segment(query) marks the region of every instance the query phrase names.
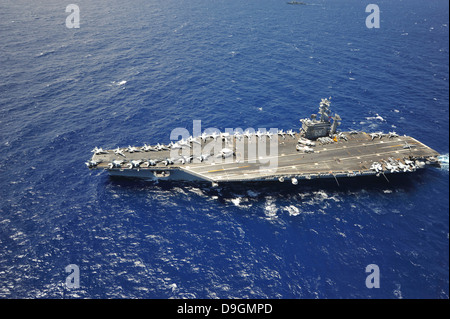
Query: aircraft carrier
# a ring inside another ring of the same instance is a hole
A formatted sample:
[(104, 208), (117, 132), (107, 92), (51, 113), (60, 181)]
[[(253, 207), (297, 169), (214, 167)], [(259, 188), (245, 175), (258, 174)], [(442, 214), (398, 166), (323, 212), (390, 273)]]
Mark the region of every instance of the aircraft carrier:
[(342, 119), (336, 114), (331, 117), (330, 99), (321, 99), (318, 114), (314, 114), (309, 118), (300, 120), (301, 126), (298, 131), (273, 129), (267, 130), (235, 130), (231, 132), (213, 132), (207, 135), (206, 130), (200, 135), (195, 137), (191, 136), (165, 144), (134, 146), (112, 149), (94, 148), (92, 157), (86, 164), (89, 169), (99, 169), (108, 171), (110, 175), (149, 180), (208, 182), (214, 186), (220, 183), (235, 182), (269, 181), (290, 182), (295, 185), (305, 179), (334, 178), (339, 185), (338, 178), (374, 175), (388, 180), (387, 174), (412, 172), (430, 165), (439, 166), (439, 153), (412, 137), (399, 135), (394, 132), (375, 132), (369, 133), (358, 131), (339, 132), (338, 128)]

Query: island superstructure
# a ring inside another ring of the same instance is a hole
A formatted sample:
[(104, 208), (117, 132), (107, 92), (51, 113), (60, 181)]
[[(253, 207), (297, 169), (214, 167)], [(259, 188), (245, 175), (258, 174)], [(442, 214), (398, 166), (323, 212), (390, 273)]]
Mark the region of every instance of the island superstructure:
[(110, 149), (94, 148), (92, 157), (86, 164), (89, 168), (106, 170), (110, 175), (151, 180), (160, 180), (210, 182), (214, 185), (227, 182), (280, 181), (291, 181), (294, 185), (305, 179), (330, 178), (353, 177), (371, 175), (382, 176), (387, 179), (386, 174), (413, 172), (428, 165), (439, 165), (438, 157), (439, 153), (412, 137), (398, 134), (394, 132), (376, 132), (370, 133), (355, 131), (340, 132), (338, 128), (342, 121), (338, 114), (331, 116), (330, 99), (321, 99), (318, 115), (314, 114), (308, 119), (300, 119), (302, 126), (298, 131), (288, 130), (259, 130), (234, 131), (233, 134), (216, 132), (209, 134), (204, 132), (200, 135), (165, 144), (130, 146), (123, 148)]

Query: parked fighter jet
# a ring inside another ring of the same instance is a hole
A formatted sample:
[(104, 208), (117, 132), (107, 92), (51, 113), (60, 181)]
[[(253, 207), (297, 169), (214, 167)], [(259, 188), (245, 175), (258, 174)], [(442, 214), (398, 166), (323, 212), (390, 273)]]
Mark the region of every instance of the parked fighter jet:
[(244, 132), (244, 136), (248, 138), (249, 140), (253, 135), (253, 133), (251, 131), (247, 130)]
[(141, 164), (142, 162), (143, 164), (143, 160), (132, 160), (131, 162), (127, 164), (127, 167), (131, 169), (134, 168), (139, 168)]
[(297, 151), (301, 151), (305, 153), (312, 153), (314, 152), (314, 148), (313, 150), (312, 148), (305, 145), (306, 146), (300, 145), (296, 145), (296, 147)]
[(334, 140), (327, 136), (323, 136), (325, 137), (321, 137), (317, 138), (317, 142), (318, 141), (323, 145), (329, 144), (334, 142)]
[(193, 158), (193, 156), (188, 156), (190, 157), (184, 156), (180, 156), (182, 157), (177, 160), (178, 161), (182, 164), (188, 163), (192, 163), (191, 162)]
[(371, 136), (372, 140), (374, 140), (376, 138), (380, 138), (380, 140), (383, 136), (383, 133), (381, 132), (376, 132), (368, 134)]
[(400, 136), (394, 131), (393, 132), (389, 132), (389, 133), (388, 137), (391, 138)]
[(214, 131), (214, 132), (209, 136), (215, 140), (220, 136), (217, 132)]
[(410, 149), (414, 147), (414, 145), (412, 145), (408, 144), (405, 140), (405, 146), (404, 144), (403, 149), (408, 149), (406, 148)]
[(200, 162), (202, 162), (208, 159), (210, 156), (209, 154), (203, 154), (198, 157), (196, 158), (200, 160)]
[(197, 142), (197, 138), (192, 137), (194, 136), (189, 136), (188, 140), (186, 140), (190, 143), (195, 143), (201, 145), (201, 144), (198, 140)]
[(291, 129), (287, 131), (286, 134), (290, 135), (291, 137), (295, 138), (295, 132)]
[(264, 133), (258, 129), (256, 133), (255, 134), (260, 140), (262, 137), (263, 135), (264, 137)]
[(170, 149), (166, 146), (159, 143), (155, 146), (155, 149), (158, 151), (167, 150)]
[(88, 168), (92, 168), (97, 166), (99, 164), (103, 162), (102, 160), (96, 160), (98, 161), (92, 160), (89, 161), (85, 163)]
[(127, 152), (132, 153), (136, 152), (140, 152), (140, 150), (138, 148), (134, 147), (133, 147), (129, 145), (127, 149), (126, 150)]
[(406, 163), (401, 163), (403, 162), (399, 161), (398, 164), (399, 169), (403, 171), (404, 172), (411, 172), (412, 170), (409, 164), (408, 166)]
[(303, 144), (309, 146), (315, 146), (315, 142), (312, 141), (306, 138), (302, 137), (301, 136), (298, 140), (298, 143)]
[(220, 135), (219, 135), (222, 140), (224, 141), (228, 140), (228, 139), (230, 136), (229, 132), (222, 132), (224, 133), (220, 133)]
[(240, 141), (242, 138), (244, 136), (237, 131), (234, 133), (234, 137), (238, 140)]
[(180, 149), (182, 148), (181, 145), (180, 146), (178, 142), (173, 143), (173, 141), (172, 141), (168, 144), (168, 148), (172, 149), (172, 150), (176, 149)]
[(106, 150), (102, 150), (104, 149), (96, 147), (90, 152), (93, 152), (95, 155), (106, 154), (109, 152)]
[(143, 163), (145, 164), (143, 165), (145, 165), (147, 166), (145, 167), (154, 166), (159, 162), (161, 161), (159, 160), (149, 159)]
[(144, 146), (140, 149), (143, 150), (145, 152), (152, 151), (156, 151), (156, 149), (151, 146), (150, 146), (146, 144), (144, 144)]
[(233, 150), (227, 148), (223, 148), (217, 156), (216, 154), (216, 157), (220, 157), (225, 158), (232, 156), (234, 154)]
[(342, 132), (340, 132), (339, 131), (338, 136), (340, 139), (345, 139), (343, 140), (348, 141), (348, 137)]
[(418, 167), (414, 161), (410, 160), (405, 160), (405, 164), (409, 165), (412, 171), (415, 171)]
[(208, 135), (204, 132), (198, 137), (200, 138), (202, 142), (206, 142), (206, 140), (208, 137)]
[(162, 161), (164, 164), (166, 166), (174, 164), (175, 160), (176, 159), (170, 158), (168, 158)]
[(399, 168), (395, 163), (395, 162), (391, 160), (388, 162), (389, 161), (385, 161), (385, 166), (388, 171), (389, 169), (391, 173), (399, 172)]
[(108, 164), (108, 168), (110, 169), (115, 168), (121, 168), (122, 164), (126, 161), (122, 160), (113, 160), (112, 162)]
[(118, 148), (114, 150), (114, 152), (116, 155), (120, 155), (124, 157), (125, 157), (125, 156), (122, 150), (118, 147)]
[(284, 140), (285, 138), (286, 133), (283, 131), (283, 129), (279, 130), (278, 130), (277, 134), (283, 137)]
[(383, 171), (383, 168), (381, 164), (377, 162), (373, 162), (370, 168), (370, 169), (375, 171), (375, 172), (379, 173)]
[(183, 137), (180, 141), (176, 142), (179, 146), (184, 147), (191, 148), (190, 142), (189, 142), (186, 140), (183, 139)]

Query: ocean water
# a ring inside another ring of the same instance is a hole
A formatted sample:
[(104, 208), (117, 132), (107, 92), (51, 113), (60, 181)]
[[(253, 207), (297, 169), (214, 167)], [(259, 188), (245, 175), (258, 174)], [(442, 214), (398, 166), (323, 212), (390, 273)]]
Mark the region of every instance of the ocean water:
[[(449, 174), (448, 170), (449, 134), (449, 2), (437, 0), (380, 1), (380, 29), (367, 29), (365, 3), (355, 0), (320, 1), (310, 0), (306, 6), (287, 5), (285, 1), (185, 0), (76, 1), (80, 9), (80, 29), (66, 28), (66, 3), (54, 0), (34, 2), (3, 0), (0, 9), (0, 298), (449, 298)], [(368, 178), (314, 183), (221, 185), (217, 188), (192, 184), (169, 184), (110, 179), (103, 171), (89, 171), (84, 164), (95, 145), (106, 148), (169, 141), (170, 132), (178, 126), (192, 130), (192, 120), (202, 120), (202, 128), (299, 128), (299, 120), (317, 111), (320, 98), (332, 96), (332, 108), (343, 118), (342, 129), (392, 132), (411, 135), (444, 155), (448, 165), (384, 179)], [(366, 267), (375, 263), (380, 269), (380, 288), (366, 288)], [(65, 267), (72, 263), (79, 267), (80, 288), (67, 287)]]

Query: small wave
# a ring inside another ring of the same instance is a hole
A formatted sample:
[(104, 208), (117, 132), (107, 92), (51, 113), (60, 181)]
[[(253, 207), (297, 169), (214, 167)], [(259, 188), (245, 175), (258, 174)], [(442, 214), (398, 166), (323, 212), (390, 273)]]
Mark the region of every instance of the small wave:
[(273, 219), (277, 217), (277, 213), (278, 209), (275, 204), (274, 204), (272, 200), (267, 200), (266, 204), (264, 209), (266, 217), (269, 219)]
[(207, 197), (207, 196), (203, 190), (197, 187), (190, 187), (192, 188), (188, 188), (188, 191), (197, 195), (201, 197)]
[(55, 50), (49, 50), (51, 51), (41, 52), (35, 57), (42, 57), (55, 53)]
[(181, 30), (189, 24), (186, 22), (184, 23), (177, 28), (172, 31), (175, 32), (175, 33)]
[(374, 117), (366, 117), (367, 120), (378, 120), (383, 122), (386, 121), (384, 118), (377, 113), (376, 113)]
[(240, 206), (241, 200), (242, 199), (238, 197), (230, 200), (235, 206)]
[(123, 81), (112, 81), (110, 85), (108, 86), (122, 86), (126, 84), (128, 82), (125, 80), (121, 80)]
[(396, 284), (396, 289), (393, 290), (393, 292), (394, 296), (398, 299), (403, 299), (402, 293), (401, 290), (401, 286), (400, 284)]
[(443, 170), (449, 172), (449, 153), (448, 153), (446, 154), (445, 154), (438, 156), (439, 164), (440, 162), (441, 170)]
[(238, 195), (234, 198), (226, 199), (227, 202), (231, 202), (233, 205), (237, 207), (247, 209), (245, 208), (250, 208), (253, 204), (249, 202), (249, 200), (247, 197), (239, 195)]
[[(322, 208), (328, 207), (332, 205), (332, 201), (337, 202), (341, 202), (341, 200), (337, 194), (336, 195), (332, 194), (331, 195), (327, 194), (328, 193), (323, 190), (320, 190), (316, 191), (303, 193), (299, 193), (300, 198), (301, 196), (302, 208), (307, 207), (312, 207), (319, 206)], [(303, 210), (300, 214), (307, 214), (311, 212), (308, 212)]]
[(321, 201), (325, 200), (329, 198), (328, 194), (323, 190), (318, 190), (320, 191), (313, 191), (314, 197), (316, 199), (320, 201)]
[(253, 197), (253, 198), (258, 196), (259, 194), (260, 193), (251, 190), (247, 190), (247, 192), (248, 196)]
[(282, 208), (288, 212), (290, 216), (296, 216), (300, 214), (300, 210), (295, 206), (294, 205), (290, 205)]
[(176, 292), (174, 291), (178, 288), (177, 287), (176, 283), (172, 283), (172, 284), (167, 285), (167, 288), (171, 289), (172, 292)]

